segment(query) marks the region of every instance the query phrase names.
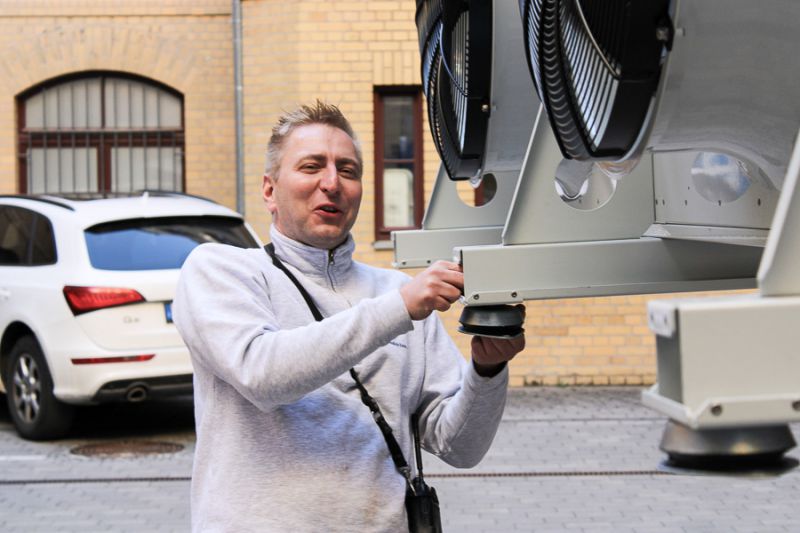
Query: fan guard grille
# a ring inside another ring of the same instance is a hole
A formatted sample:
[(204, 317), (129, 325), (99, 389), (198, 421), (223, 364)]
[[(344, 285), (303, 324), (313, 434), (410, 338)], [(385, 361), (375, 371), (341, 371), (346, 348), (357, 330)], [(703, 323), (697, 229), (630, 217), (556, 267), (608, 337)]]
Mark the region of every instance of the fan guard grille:
[(642, 129), (658, 83), (664, 51), (664, 28), (669, 29), (668, 0), (605, 0), (601, 2), (586, 0), (521, 0), (529, 65), (538, 93), (545, 107), (564, 156), (571, 159), (620, 159), (632, 149)]
[(447, 172), (452, 179), (468, 179), (480, 172), (485, 148), (487, 129), (491, 72), (492, 4), (484, 0), (460, 1), (433, 0), (429, 2), (418, 3), (416, 20), (419, 33), (422, 59), (422, 81), (428, 104), (429, 122), (434, 140)]

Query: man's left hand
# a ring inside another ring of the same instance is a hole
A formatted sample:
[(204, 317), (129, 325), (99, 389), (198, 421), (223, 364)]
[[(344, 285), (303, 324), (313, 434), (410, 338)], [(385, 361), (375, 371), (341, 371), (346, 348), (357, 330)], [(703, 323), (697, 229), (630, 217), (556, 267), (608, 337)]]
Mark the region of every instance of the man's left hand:
[[(514, 358), (525, 346), (525, 339), (524, 334), (516, 338), (510, 339), (501, 339), (489, 337), (474, 336), (471, 342), (472, 362), (478, 374), (485, 377), (493, 376), (500, 372), (506, 362)], [(520, 305), (524, 316), (525, 310), (524, 306)]]

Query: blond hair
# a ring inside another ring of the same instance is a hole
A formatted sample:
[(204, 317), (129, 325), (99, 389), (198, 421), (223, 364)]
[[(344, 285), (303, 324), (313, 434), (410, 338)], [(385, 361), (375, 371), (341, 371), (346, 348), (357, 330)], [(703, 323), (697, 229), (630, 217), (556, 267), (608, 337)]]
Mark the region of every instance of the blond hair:
[(360, 178), (363, 168), (363, 159), (360, 145), (351, 125), (337, 106), (317, 100), (314, 105), (303, 105), (292, 111), (287, 112), (280, 116), (274, 127), (267, 147), (265, 172), (274, 179), (278, 178), (280, 162), (285, 141), (296, 128), (307, 125), (322, 124), (337, 128), (345, 132), (352, 140), (356, 154), (358, 165), (357, 171)]

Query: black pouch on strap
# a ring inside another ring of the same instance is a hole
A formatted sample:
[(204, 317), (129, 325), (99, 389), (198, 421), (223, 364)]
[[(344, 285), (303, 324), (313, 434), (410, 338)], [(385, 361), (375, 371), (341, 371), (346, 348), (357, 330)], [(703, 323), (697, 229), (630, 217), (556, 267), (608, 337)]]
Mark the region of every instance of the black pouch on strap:
[(412, 533), (440, 533), (442, 531), (438, 499), (434, 488), (429, 486), (418, 477), (413, 480), (413, 483), (415, 492), (408, 488), (406, 492), (405, 503), (408, 517), (409, 531)]
[(407, 488), (405, 502), (407, 513), (410, 533), (441, 533), (442, 531), (438, 497), (434, 488), (425, 484), (422, 464), (421, 443), (419, 431), (419, 413), (414, 413), (411, 418), (411, 427), (414, 444), (417, 469), (417, 475)]

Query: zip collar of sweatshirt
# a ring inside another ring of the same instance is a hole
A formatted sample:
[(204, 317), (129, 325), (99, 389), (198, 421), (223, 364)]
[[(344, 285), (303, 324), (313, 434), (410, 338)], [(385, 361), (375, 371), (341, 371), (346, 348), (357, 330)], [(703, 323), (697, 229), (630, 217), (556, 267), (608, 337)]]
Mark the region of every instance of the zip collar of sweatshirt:
[(270, 227), (270, 237), (278, 257), (303, 275), (320, 284), (328, 285), (334, 290), (338, 284), (343, 283), (353, 264), (352, 256), (356, 245), (350, 233), (344, 243), (331, 250), (316, 248), (291, 239), (280, 232), (273, 223)]

